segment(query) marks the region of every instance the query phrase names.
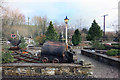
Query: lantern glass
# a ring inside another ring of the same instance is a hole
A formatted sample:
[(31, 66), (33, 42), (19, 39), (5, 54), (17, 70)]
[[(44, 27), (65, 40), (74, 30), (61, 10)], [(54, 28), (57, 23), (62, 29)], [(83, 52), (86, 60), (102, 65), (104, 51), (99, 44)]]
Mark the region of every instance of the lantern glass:
[(68, 19), (64, 19), (65, 23), (68, 23)]
[(66, 15), (66, 18), (64, 20), (66, 24), (67, 24), (69, 20)]

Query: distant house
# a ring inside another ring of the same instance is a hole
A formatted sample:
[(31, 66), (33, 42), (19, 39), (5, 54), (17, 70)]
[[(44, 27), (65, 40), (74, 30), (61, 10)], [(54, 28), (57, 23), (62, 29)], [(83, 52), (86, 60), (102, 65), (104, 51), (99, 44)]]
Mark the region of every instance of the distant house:
[(9, 45), (12, 43), (9, 41), (6, 42), (8, 46)]
[(27, 44), (34, 44), (35, 43), (33, 39), (31, 38), (24, 37), (25, 40)]

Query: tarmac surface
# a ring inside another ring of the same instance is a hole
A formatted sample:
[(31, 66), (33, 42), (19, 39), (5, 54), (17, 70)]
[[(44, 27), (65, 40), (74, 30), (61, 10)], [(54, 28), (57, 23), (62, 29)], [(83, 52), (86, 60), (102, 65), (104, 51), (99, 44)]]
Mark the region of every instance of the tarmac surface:
[(104, 63), (103, 63), (91, 58), (81, 54), (81, 50), (79, 49), (74, 49), (75, 53), (76, 52), (78, 56), (78, 60), (84, 60), (86, 62), (91, 62), (92, 65), (94, 65), (92, 72), (93, 70), (93, 76), (97, 78), (119, 78), (120, 80), (120, 67), (119, 69), (115, 67), (108, 65)]

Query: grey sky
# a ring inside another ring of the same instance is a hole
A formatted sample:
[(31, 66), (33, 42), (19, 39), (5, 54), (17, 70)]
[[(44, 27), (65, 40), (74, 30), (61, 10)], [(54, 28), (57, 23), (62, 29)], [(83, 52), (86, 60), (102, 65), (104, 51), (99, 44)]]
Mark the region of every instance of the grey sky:
[(14, 9), (18, 8), (26, 17), (28, 17), (32, 18), (34, 16), (47, 16), (49, 20), (52, 20), (53, 22), (64, 23), (64, 20), (65, 16), (68, 16), (69, 20), (70, 18), (69, 25), (70, 26), (75, 27), (76, 24), (76, 27), (80, 27), (80, 23), (82, 28), (86, 27), (88, 28), (90, 27), (93, 20), (95, 19), (101, 27), (102, 30), (103, 26), (103, 17), (100, 17), (106, 14), (110, 15), (106, 17), (106, 30), (109, 31), (115, 31), (115, 28), (111, 25), (117, 25), (118, 21), (118, 1), (120, 0), (7, 0), (9, 6)]

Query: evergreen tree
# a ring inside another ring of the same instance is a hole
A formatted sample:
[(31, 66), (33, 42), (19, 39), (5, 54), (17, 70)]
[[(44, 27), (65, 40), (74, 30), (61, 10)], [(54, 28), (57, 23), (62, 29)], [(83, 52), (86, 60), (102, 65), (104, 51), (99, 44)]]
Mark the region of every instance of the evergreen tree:
[(46, 38), (46, 40), (55, 41), (59, 40), (58, 39), (58, 34), (55, 30), (53, 26), (52, 21), (50, 21), (50, 23), (46, 33), (45, 32)]
[(74, 46), (78, 45), (81, 41), (81, 35), (78, 29), (76, 29), (73, 36), (72, 37), (72, 42)]
[(102, 36), (102, 29), (101, 31), (99, 24), (98, 26), (98, 22), (97, 24), (95, 20), (94, 20), (88, 32), (87, 39), (87, 40), (91, 41), (92, 40), (99, 40)]
[(88, 32), (89, 31), (85, 28), (83, 28), (82, 30), (82, 34), (83, 33), (87, 34)]
[(20, 38), (21, 42), (19, 45), (20, 48), (26, 48), (28, 44), (24, 42), (26, 41), (25, 40), (24, 37), (22, 37)]
[(59, 41), (63, 42), (62, 41), (62, 33), (60, 33), (59, 36)]

